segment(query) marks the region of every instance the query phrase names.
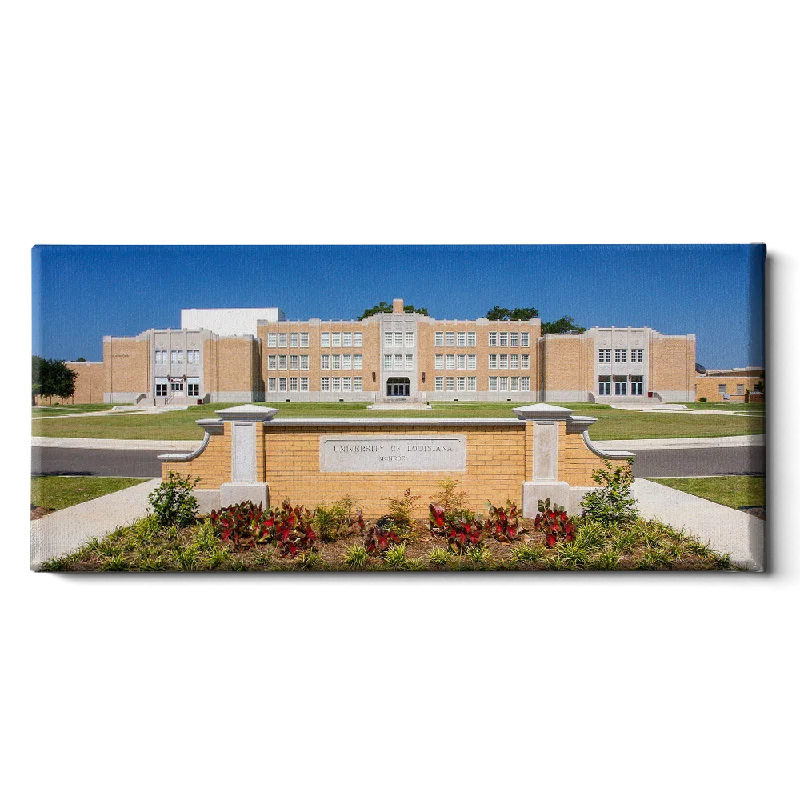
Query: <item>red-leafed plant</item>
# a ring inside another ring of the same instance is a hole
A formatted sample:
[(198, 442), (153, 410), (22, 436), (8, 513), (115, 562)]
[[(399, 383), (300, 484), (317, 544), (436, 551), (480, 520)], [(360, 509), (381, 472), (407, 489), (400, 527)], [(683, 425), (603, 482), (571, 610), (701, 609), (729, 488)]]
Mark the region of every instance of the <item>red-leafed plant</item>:
[(308, 550), (313, 547), (316, 535), (312, 526), (313, 520), (312, 514), (302, 506), (292, 506), (288, 500), (284, 500), (280, 509), (273, 509), (274, 531), (273, 536), (280, 556), (284, 557), (288, 556), (293, 557), (301, 550)]
[(374, 525), (370, 526), (365, 536), (364, 546), (368, 554), (372, 556), (384, 554), (389, 548), (400, 543), (400, 538), (395, 529), (394, 525), (389, 517), (383, 517)]
[(551, 507), (549, 497), (543, 503), (540, 499), (538, 506), (539, 512), (534, 520), (534, 530), (545, 534), (545, 544), (548, 549), (554, 546), (560, 541), (569, 542), (574, 541), (576, 528), (572, 520), (563, 507), (555, 504)]
[(520, 527), (520, 509), (509, 499), (503, 507), (493, 505), (487, 500), (488, 516), (486, 524), (486, 532), (501, 542), (513, 542), (523, 531)]
[(260, 504), (256, 505), (249, 501), (225, 507), (211, 512), (210, 517), (214, 532), (225, 542), (229, 542), (237, 549), (246, 549), (267, 542), (272, 538), (274, 530), (274, 516), (269, 509), (265, 511)]
[(470, 511), (463, 509), (448, 513), (442, 505), (430, 504), (429, 513), (430, 530), (435, 535), (446, 537), (450, 549), (455, 552), (460, 553), (467, 549), (480, 545), (483, 540), (484, 532), (484, 523)]

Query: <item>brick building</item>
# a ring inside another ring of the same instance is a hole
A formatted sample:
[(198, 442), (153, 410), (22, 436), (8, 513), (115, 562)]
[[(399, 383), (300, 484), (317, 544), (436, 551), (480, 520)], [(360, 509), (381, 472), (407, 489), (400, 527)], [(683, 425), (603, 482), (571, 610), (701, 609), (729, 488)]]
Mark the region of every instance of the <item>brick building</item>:
[(601, 402), (609, 400), (691, 401), (696, 397), (695, 335), (664, 335), (649, 328), (591, 328), (584, 332), (542, 336), (541, 321), (440, 320), (404, 310), (403, 299), (395, 299), (392, 312), (378, 314), (359, 321), (287, 320), (278, 309), (232, 309), (195, 309), (182, 311), (182, 324), (194, 323), (179, 330), (148, 330), (134, 337), (103, 337), (103, 362), (82, 364), (76, 387), (76, 403), (101, 382), (103, 402), (154, 404), (192, 404), (197, 402), (380, 401), (407, 398), (420, 401)]

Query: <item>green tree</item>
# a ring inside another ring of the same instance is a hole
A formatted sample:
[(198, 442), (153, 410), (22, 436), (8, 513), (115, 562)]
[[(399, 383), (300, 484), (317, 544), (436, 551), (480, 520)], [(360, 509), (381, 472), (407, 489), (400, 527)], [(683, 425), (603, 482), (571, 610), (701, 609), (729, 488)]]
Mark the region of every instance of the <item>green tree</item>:
[[(362, 315), (358, 317), (359, 321), (379, 313), (392, 313), (393, 309), (392, 304), (383, 301), (378, 304), (364, 311)], [(404, 312), (409, 313), (416, 313), (428, 316), (429, 314), (427, 308), (416, 308), (412, 305), (404, 305)]]
[(508, 320), (517, 321), (526, 321), (538, 317), (539, 313), (537, 309), (533, 307), (527, 308), (514, 308), (513, 310), (496, 305), (486, 313), (486, 319), (493, 321), (504, 321)]
[(56, 396), (66, 398), (74, 394), (75, 380), (78, 374), (68, 367), (64, 361), (32, 356), (32, 395), (40, 394), (46, 397)]
[(76, 363), (81, 362), (86, 362), (86, 360), (84, 357), (80, 357), (76, 359), (75, 360)]
[(576, 325), (572, 317), (565, 316), (553, 322), (543, 322), (541, 330), (542, 334), (559, 334), (566, 333), (570, 331), (585, 332), (586, 328)]

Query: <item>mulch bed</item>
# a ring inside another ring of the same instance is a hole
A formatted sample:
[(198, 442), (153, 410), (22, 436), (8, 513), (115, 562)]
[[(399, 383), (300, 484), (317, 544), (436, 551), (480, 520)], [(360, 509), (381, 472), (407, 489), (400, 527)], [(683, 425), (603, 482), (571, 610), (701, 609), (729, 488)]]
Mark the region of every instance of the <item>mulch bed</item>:
[(31, 503), (30, 508), (30, 519), (31, 521), (39, 519), (44, 516), (48, 514), (53, 513), (56, 509), (38, 506)]

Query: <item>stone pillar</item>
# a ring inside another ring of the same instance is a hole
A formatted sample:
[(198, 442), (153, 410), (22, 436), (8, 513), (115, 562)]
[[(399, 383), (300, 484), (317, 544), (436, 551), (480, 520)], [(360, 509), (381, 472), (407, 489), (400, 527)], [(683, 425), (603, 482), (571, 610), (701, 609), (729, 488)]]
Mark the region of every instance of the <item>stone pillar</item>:
[(224, 424), (230, 425), (231, 447), (231, 480), (220, 485), (220, 505), (225, 506), (249, 500), (266, 508), (269, 506), (269, 486), (264, 480), (263, 470), (259, 470), (257, 457), (259, 438), (263, 435), (262, 426), (278, 413), (277, 409), (252, 405), (242, 405), (221, 410), (216, 412)]
[(559, 480), (558, 469), (559, 425), (566, 422), (572, 415), (571, 409), (541, 403), (514, 408), (515, 415), (526, 422), (526, 439), (533, 447), (531, 462), (528, 466), (528, 478), (522, 485), (523, 517), (535, 517), (538, 512), (538, 501), (549, 497), (552, 504), (564, 505), (570, 513), (574, 513), (569, 483)]

